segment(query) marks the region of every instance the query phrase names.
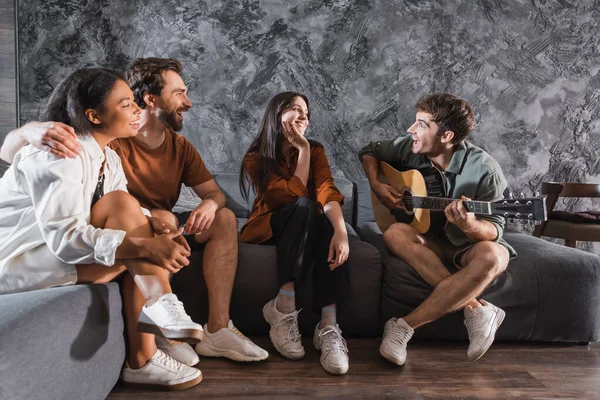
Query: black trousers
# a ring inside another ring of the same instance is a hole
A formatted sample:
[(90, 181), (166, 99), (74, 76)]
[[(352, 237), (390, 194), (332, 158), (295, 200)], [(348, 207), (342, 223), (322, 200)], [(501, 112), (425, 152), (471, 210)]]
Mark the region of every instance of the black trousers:
[(299, 197), (290, 203), (280, 207), (272, 214), (270, 223), (274, 237), (261, 244), (276, 245), (278, 269), (278, 282), (280, 287), (292, 281), (298, 285), (302, 286), (311, 272), (313, 276), (313, 308), (317, 311), (326, 306), (346, 299), (350, 293), (350, 280), (348, 262), (343, 264), (331, 271), (327, 260), (330, 244), (334, 231), (333, 226), (324, 213), (318, 215), (315, 202), (306, 197)]

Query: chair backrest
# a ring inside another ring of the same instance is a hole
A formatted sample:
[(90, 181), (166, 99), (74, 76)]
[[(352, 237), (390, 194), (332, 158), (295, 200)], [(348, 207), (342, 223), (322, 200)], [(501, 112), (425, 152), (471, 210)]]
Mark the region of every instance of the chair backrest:
[(584, 183), (548, 182), (542, 182), (542, 194), (551, 195), (558, 195), (558, 197), (578, 197), (595, 198), (600, 197), (600, 184)]

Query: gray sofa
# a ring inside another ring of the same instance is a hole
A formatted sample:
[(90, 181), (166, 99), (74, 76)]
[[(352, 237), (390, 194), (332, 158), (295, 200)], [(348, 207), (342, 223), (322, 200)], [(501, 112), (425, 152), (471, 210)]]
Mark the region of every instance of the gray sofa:
[[(2, 380), (0, 399), (25, 399), (104, 398), (117, 381), (125, 355), (119, 286), (115, 283), (104, 285), (81, 285), (0, 296), (0, 374)], [(483, 297), (507, 310), (507, 317), (498, 334), (499, 339), (570, 341), (598, 341), (600, 337), (600, 257), (560, 246), (521, 234), (508, 233), (507, 238), (521, 255), (487, 291)], [(336, 178), (336, 183), (347, 199), (343, 209), (346, 220), (359, 229), (362, 240), (349, 225), (351, 255), (349, 259), (353, 297), (339, 307), (339, 322), (346, 336), (375, 336), (381, 333), (382, 325), (389, 317), (407, 314), (428, 295), (430, 289), (409, 266), (388, 253), (381, 240), (381, 234), (373, 223), (367, 184), (361, 181), (358, 185)], [(268, 327), (261, 315), (262, 305), (277, 294), (275, 247), (240, 244), (238, 271), (233, 289), (231, 317), (242, 331), (254, 335), (267, 333)], [(201, 269), (202, 249), (197, 249), (192, 256), (192, 265), (174, 276), (173, 287), (195, 321), (205, 322), (207, 318), (207, 296)], [(466, 337), (460, 314), (452, 314), (417, 331), (417, 336), (455, 339)], [(240, 199), (236, 174), (218, 174), (214, 177), (228, 195), (228, 206), (235, 212), (240, 224), (248, 217), (251, 203)], [(311, 285), (309, 281), (298, 295), (301, 331), (310, 336), (320, 316), (312, 311), (308, 295)], [(189, 191), (184, 191), (177, 209), (187, 209), (195, 200)]]

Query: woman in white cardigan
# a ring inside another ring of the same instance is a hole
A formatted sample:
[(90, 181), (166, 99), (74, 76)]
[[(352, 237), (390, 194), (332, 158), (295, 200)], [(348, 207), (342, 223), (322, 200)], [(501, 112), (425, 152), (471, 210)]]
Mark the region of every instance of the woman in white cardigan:
[[(15, 157), (12, 165), (0, 180), (0, 293), (12, 293), (78, 283), (105, 283), (123, 276), (123, 299), (128, 328), (163, 335), (167, 338), (195, 342), (202, 338), (202, 327), (191, 320), (170, 288), (169, 276), (188, 264), (189, 248), (181, 236), (181, 230), (157, 235), (161, 223), (151, 217), (127, 191), (125, 178), (119, 158), (107, 145), (113, 139), (137, 135), (141, 109), (135, 104), (132, 92), (119, 73), (103, 68), (87, 68), (75, 71), (56, 87), (42, 116), (44, 121), (57, 121), (73, 127), (82, 151), (78, 157), (64, 159), (30, 146), (24, 147)], [(133, 386), (152, 387), (159, 386), (180, 389), (196, 385), (203, 379), (200, 370), (182, 364), (156, 348), (154, 341), (139, 339), (140, 335), (129, 335), (128, 357), (121, 379)], [(134, 312), (141, 293), (145, 302), (141, 313)]]

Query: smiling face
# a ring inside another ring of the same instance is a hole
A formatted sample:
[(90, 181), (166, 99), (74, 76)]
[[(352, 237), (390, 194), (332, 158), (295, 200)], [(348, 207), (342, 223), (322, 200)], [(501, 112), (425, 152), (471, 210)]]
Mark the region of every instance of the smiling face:
[(187, 88), (180, 75), (176, 72), (171, 70), (166, 70), (162, 75), (164, 86), (159, 96), (156, 97), (156, 106), (158, 109), (158, 118), (169, 128), (177, 132), (182, 130), (183, 125), (183, 113), (191, 108), (192, 104), (187, 95)]
[(433, 157), (437, 156), (443, 152), (446, 146), (443, 142), (442, 135), (439, 134), (439, 126), (432, 119), (432, 115), (426, 112), (418, 111), (416, 115), (416, 120), (408, 130), (413, 139), (412, 152), (415, 154), (423, 154), (429, 157)]
[(308, 106), (302, 97), (297, 96), (287, 108), (283, 112), (281, 116), (281, 121), (291, 122), (294, 124), (300, 133), (304, 137), (305, 131), (309, 124), (309, 113)]
[(128, 85), (122, 80), (117, 80), (114, 86), (106, 98), (101, 110), (87, 110), (86, 114), (92, 123), (96, 126), (99, 133), (107, 134), (114, 138), (120, 138), (131, 137), (137, 135), (140, 125), (140, 116), (141, 110), (135, 102), (133, 94)]

